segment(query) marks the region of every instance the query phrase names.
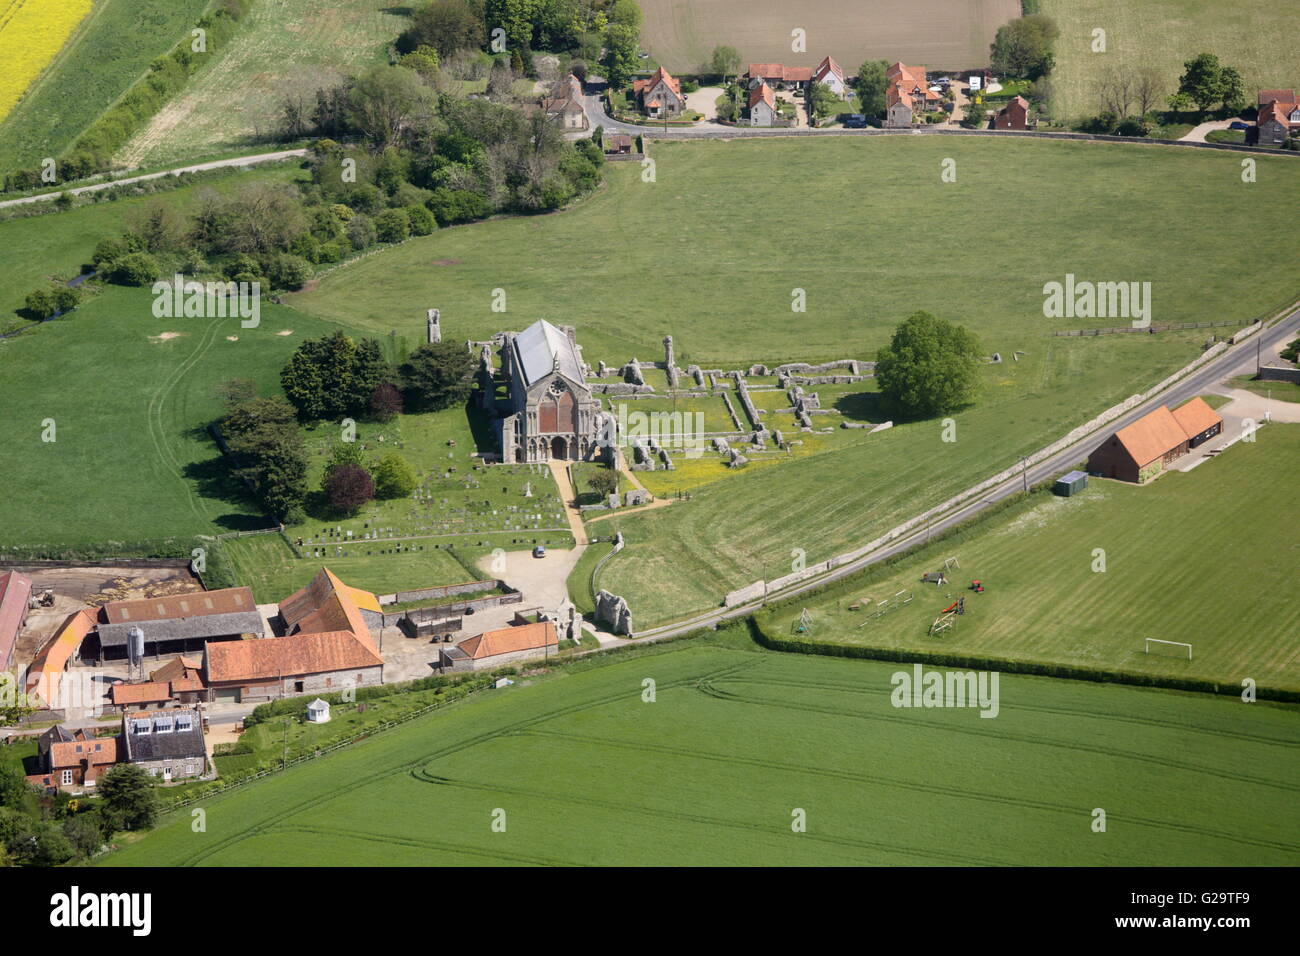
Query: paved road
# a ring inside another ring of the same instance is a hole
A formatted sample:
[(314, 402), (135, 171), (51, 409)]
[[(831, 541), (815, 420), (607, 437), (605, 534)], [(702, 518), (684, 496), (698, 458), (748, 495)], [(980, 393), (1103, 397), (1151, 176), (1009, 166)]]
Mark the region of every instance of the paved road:
[[(1027, 475), (1018, 474), (933, 522), (930, 526), (902, 536), (872, 552), (817, 577), (783, 590), (778, 596), (781, 600), (821, 588), (828, 583), (851, 575), (911, 548), (935, 535), (967, 520), (1030, 485), (1058, 474), (1088, 455), (1095, 448), (1102, 436), (1127, 426), (1162, 404), (1175, 405), (1206, 392), (1223, 379), (1254, 372), (1257, 352), (1265, 355), (1300, 332), (1300, 309), (1295, 309), (1278, 322), (1227, 351), (1173, 386), (1090, 435), (1028, 469)], [(730, 620), (746, 617), (763, 606), (764, 599), (709, 612), (687, 621), (648, 630), (632, 641), (624, 639), (618, 643), (623, 645), (680, 636)]]
[[(171, 175), (230, 167), (245, 167), (307, 155), (307, 149), (293, 149), (255, 155), (218, 160), (151, 173), (100, 182), (66, 190), (69, 194), (76, 195), (109, 189), (115, 186), (156, 179)], [(0, 202), (0, 208), (52, 200), (60, 196), (61, 192), (49, 192)]]

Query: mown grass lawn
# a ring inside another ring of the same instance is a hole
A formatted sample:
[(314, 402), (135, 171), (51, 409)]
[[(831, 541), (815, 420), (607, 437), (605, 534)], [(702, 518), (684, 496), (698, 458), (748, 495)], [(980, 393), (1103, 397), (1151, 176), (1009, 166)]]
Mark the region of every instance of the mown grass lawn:
[[(1300, 689), (1295, 663), (1300, 611), (1288, 595), (1300, 574), (1300, 551), (1294, 530), (1294, 475), (1300, 464), (1300, 425), (1274, 424), (1260, 430), (1254, 443), (1242, 442), (1187, 473), (1171, 472), (1145, 487), (1094, 478), (1082, 494), (1062, 499), (1043, 492), (912, 558), (760, 617), (770, 634), (785, 638), (806, 606), (813, 628), (798, 639), (912, 651), (923, 650), (1211, 680), (1233, 687), (1250, 677), (1261, 686)], [(926, 633), (941, 611), (964, 594), (967, 611), (937, 637)], [(961, 563), (944, 587), (920, 583), (921, 574), (940, 570), (951, 555)], [(913, 592), (913, 601), (875, 620), (869, 613), (904, 588)], [(1145, 637), (1194, 644), (1192, 661), (1183, 648), (1167, 647), (1144, 654)], [(973, 578), (985, 582), (983, 594), (965, 590)]]
[[(1300, 84), (1300, 51), (1293, 40), (1300, 31), (1300, 14), (1295, 7), (1281, 7), (1266, 0), (1237, 0), (1229, 5), (1217, 0), (1145, 0), (1139, 4), (1120, 0), (1041, 0), (1042, 12), (1056, 20), (1061, 35), (1054, 48), (1056, 65), (1052, 74), (1053, 117), (1069, 119), (1098, 114), (1101, 110), (1097, 95), (1098, 82), (1109, 72), (1123, 73), (1147, 65), (1157, 67), (1166, 83), (1165, 97), (1175, 91), (1186, 61), (1203, 52), (1214, 53), (1223, 63), (1240, 69), (1250, 105), (1259, 88), (1291, 88)], [(1092, 52), (1093, 30), (1105, 30), (1106, 51), (1101, 53)]]
[[(1295, 709), (1163, 691), (1003, 675), (996, 719), (982, 719), (975, 709), (896, 709), (890, 699), (896, 665), (792, 656), (696, 644), (609, 662), (593, 662), (476, 697), (350, 748), (206, 802), (207, 832), (193, 833), (188, 811), (167, 817), (155, 832), (97, 861), (102, 865), (387, 865), (524, 864), (847, 865), (851, 864), (1212, 865), (1293, 864), (1297, 859), (1293, 796), (1300, 783), (1300, 726)], [(1107, 811), (1107, 832), (1095, 834), (1090, 826), (1096, 806)], [(646, 678), (655, 681), (655, 703), (641, 701)], [(795, 812), (806, 814), (806, 832), (791, 831)]]
[(22, 168), (35, 168), (43, 158), (57, 156), (146, 70), (152, 61), (169, 50), (186, 35), (208, 5), (210, 0), (97, 0), (89, 15), (82, 21), (44, 73), (28, 89), (25, 97), (0, 125), (0, 175)]

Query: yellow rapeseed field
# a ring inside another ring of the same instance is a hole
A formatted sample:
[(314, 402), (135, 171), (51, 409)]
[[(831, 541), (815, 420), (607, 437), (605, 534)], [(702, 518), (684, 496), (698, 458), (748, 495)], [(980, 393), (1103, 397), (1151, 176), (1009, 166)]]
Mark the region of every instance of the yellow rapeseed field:
[(91, 9), (93, 0), (0, 0), (0, 120), (7, 116), (24, 92), (53, 58), (77, 25)]

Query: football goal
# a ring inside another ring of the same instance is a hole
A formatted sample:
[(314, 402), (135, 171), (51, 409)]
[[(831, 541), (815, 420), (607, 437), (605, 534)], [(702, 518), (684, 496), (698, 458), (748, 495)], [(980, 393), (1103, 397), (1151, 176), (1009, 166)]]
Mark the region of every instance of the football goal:
[(1152, 644), (1160, 645), (1169, 647), (1184, 648), (1189, 661), (1193, 659), (1193, 645), (1189, 643), (1150, 638), (1146, 638), (1145, 641), (1144, 653), (1150, 654), (1152, 651)]

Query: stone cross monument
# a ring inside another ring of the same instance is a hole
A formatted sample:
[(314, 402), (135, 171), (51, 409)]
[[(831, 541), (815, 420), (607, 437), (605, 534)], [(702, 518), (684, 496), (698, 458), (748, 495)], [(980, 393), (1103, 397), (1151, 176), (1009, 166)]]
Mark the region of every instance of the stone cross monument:
[(441, 340), (440, 313), (439, 309), (432, 308), (427, 310), (427, 340), (429, 344), (439, 343)]

